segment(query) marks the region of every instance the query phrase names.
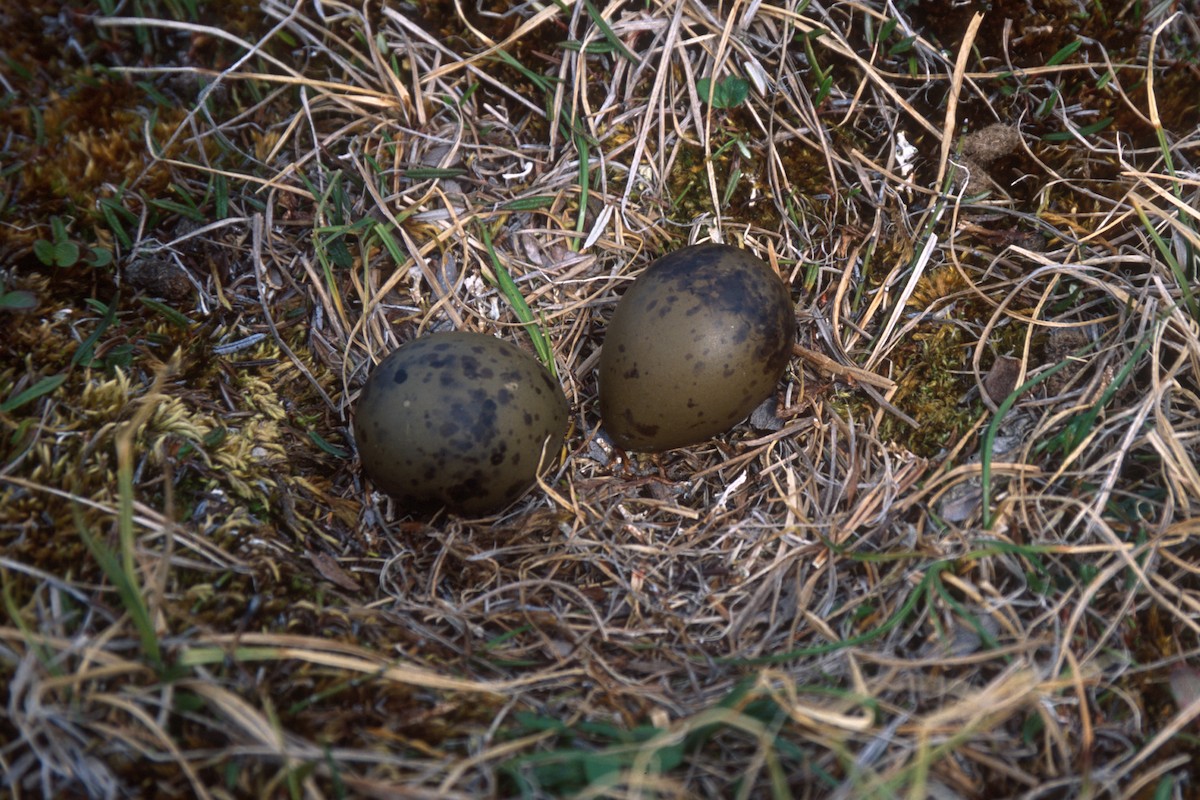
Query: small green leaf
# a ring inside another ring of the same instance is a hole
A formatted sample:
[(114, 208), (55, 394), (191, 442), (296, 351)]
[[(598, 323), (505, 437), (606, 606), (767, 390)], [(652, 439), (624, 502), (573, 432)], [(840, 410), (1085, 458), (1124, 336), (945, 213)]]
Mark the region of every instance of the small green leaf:
[(55, 248), (53, 244), (46, 240), (42, 239), (34, 242), (33, 249), (35, 255), (40, 262), (47, 266), (53, 266), (55, 261)]
[(52, 239), (57, 244), (68, 240), (66, 227), (61, 218), (57, 216), (53, 216), (50, 221), (52, 232)]
[(134, 346), (128, 342), (114, 346), (108, 350), (104, 357), (103, 362), (106, 369), (110, 371), (119, 368), (127, 368), (132, 364), (133, 360)]
[(329, 257), (336, 266), (343, 269), (347, 269), (353, 266), (354, 262), (353, 257), (343, 236), (339, 235), (330, 239), (326, 245), (326, 250)]
[(723, 194), (722, 203), (723, 208), (728, 207), (731, 200), (736, 190), (742, 175), (740, 168), (735, 167), (732, 172)]
[(72, 266), (78, 262), (80, 254), (80, 249), (78, 245), (70, 241), (59, 241), (53, 247), (53, 262), (56, 266), (63, 267), (68, 267)]
[(68, 267), (74, 265), (79, 259), (79, 246), (69, 240), (65, 224), (57, 215), (50, 219), (51, 231), (51, 240), (41, 239), (34, 243), (34, 253), (38, 260), (48, 266)]
[(833, 76), (828, 75), (819, 81), (816, 94), (813, 99), (814, 105), (819, 105), (831, 92)]
[(110, 250), (106, 248), (98, 246), (92, 246), (88, 257), (86, 261), (90, 266), (99, 268), (109, 265), (112, 261), (112, 254)]
[(12, 311), (23, 311), (30, 310), (36, 307), (38, 302), (36, 297), (33, 293), (23, 290), (15, 290), (10, 292), (0, 293), (0, 309)]
[(740, 77), (731, 75), (714, 84), (710, 78), (702, 78), (697, 80), (696, 89), (702, 101), (709, 103), (715, 108), (723, 109), (736, 107), (745, 101), (749, 93), (750, 85), (748, 81)]
[(585, 778), (588, 784), (594, 784), (613, 775), (618, 774), (622, 768), (626, 767), (631, 759), (631, 754), (624, 752), (601, 751), (596, 753), (579, 754), (579, 758)]
[(167, 198), (160, 198), (148, 200), (150, 206), (169, 212), (177, 214), (182, 217), (197, 222), (203, 222), (207, 221), (206, 216), (194, 206), (171, 199)]
[(542, 75), (528, 68), (504, 49), (496, 51), (496, 57), (501, 61), (519, 72), (536, 87), (545, 94), (552, 94), (559, 79), (555, 77)]
[(889, 48), (889, 56), (895, 56), (900, 55), (909, 51), (912, 47), (916, 37), (914, 36), (909, 36), (901, 39)]

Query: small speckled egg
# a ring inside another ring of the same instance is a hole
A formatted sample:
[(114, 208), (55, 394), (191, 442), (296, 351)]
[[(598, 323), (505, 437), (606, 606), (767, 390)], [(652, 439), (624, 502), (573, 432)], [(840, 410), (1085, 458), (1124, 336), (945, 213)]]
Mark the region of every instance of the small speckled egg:
[(656, 452), (704, 441), (736, 425), (773, 392), (789, 360), (795, 335), (793, 304), (787, 286), (766, 262), (736, 247), (706, 243), (674, 251), (654, 262), (623, 295), (609, 324), (599, 362), (600, 411), (604, 426), (616, 444), (627, 450)]
[(406, 343), (385, 358), (369, 376), (359, 396), (354, 419), (354, 432), (363, 470), (377, 488), (392, 496), (405, 511), (430, 511), (442, 507), (462, 514), (477, 515), (500, 510), (521, 496), (534, 483), (544, 444), (547, 459), (553, 459), (561, 447), (567, 425), (568, 404), (559, 384), (533, 356), (506, 341), (474, 332), (437, 333)]

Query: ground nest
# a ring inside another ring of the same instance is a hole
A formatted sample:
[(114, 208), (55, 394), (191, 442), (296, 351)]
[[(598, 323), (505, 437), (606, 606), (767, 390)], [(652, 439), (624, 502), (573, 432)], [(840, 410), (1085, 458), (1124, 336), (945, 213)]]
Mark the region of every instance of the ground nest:
[[(15, 35), (0, 70), (0, 578), (0, 775), (11, 797), (1122, 797), (1197, 797), (1200, 697), (1200, 104), (1200, 26), (1175, 4), (786, 2), (264, 3), (140, 3), (3, 10), (0, 20)], [(738, 245), (769, 262), (796, 300), (797, 348), (774, 397), (728, 434), (651, 457), (614, 449), (599, 423), (596, 370), (607, 322), (626, 287), (661, 253), (706, 240)], [(491, 333), (541, 356), (560, 381), (572, 408), (565, 445), (529, 495), (490, 518), (408, 514), (361, 476), (349, 421), (369, 369), (402, 342), (443, 329)]]

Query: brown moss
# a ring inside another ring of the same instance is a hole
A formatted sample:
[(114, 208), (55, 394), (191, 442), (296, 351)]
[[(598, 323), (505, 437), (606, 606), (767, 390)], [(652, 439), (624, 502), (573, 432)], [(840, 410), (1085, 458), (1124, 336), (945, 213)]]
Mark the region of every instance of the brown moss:
[[(102, 220), (96, 200), (113, 196), (114, 189), (142, 178), (138, 186), (155, 197), (163, 194), (170, 179), (169, 171), (151, 158), (143, 138), (144, 92), (129, 82), (97, 75), (87, 68), (69, 80), (78, 87), (16, 104), (0, 112), (0, 126), (12, 132), (10, 157), (22, 165), (20, 171), (10, 177), (12, 212), (27, 218), (47, 222), (52, 214), (81, 216), (89, 226)], [(186, 112), (179, 107), (161, 110), (150, 132), (156, 142), (163, 142), (173, 133)], [(27, 244), (38, 238), (48, 238), (48, 228), (34, 227), (24, 232), (22, 241)]]

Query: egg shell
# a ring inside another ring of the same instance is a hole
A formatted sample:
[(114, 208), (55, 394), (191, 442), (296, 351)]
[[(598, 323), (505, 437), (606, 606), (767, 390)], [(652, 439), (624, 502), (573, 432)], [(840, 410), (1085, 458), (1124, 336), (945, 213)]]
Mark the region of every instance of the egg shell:
[(532, 355), (506, 341), (473, 332), (436, 333), (404, 344), (381, 361), (368, 378), (358, 398), (353, 429), (364, 472), (378, 489), (392, 496), (403, 510), (423, 512), (443, 507), (462, 514), (477, 515), (500, 510), (524, 494), (534, 481), (544, 445), (547, 459), (553, 459), (563, 445), (569, 407), (559, 384)]
[(726, 245), (708, 244), (685, 247), (661, 257), (639, 277), (620, 300), (607, 329), (599, 363), (600, 413), (606, 430), (618, 446), (631, 451), (656, 452), (700, 442), (725, 431), (742, 420), (774, 390), (790, 358), (795, 335), (794, 309), (788, 288), (768, 264), (742, 249)]

